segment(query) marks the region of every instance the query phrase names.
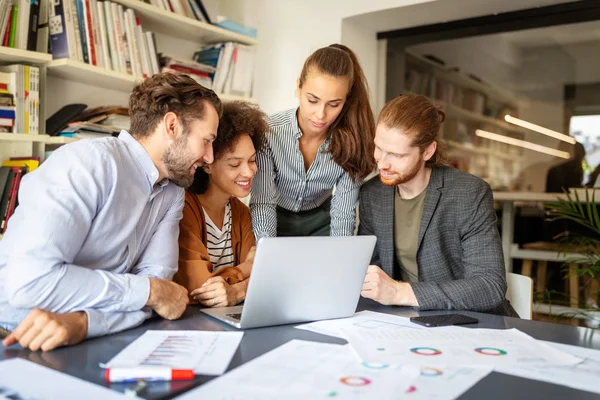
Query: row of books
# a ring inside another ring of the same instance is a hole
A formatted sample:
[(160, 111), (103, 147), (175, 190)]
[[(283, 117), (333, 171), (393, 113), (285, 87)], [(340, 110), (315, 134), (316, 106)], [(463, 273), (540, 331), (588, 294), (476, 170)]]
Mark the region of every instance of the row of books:
[(39, 119), (40, 114), (39, 110), (40, 88), (40, 72), (38, 67), (26, 65), (16, 64), (14, 65), (0, 66), (0, 132), (22, 133), (29, 134), (38, 134), (40, 122)]
[(25, 174), (34, 170), (39, 166), (39, 158), (26, 157), (20, 158), (16, 157), (4, 162), (0, 168), (0, 233), (5, 233), (9, 220), (13, 214), (15, 209), (18, 204), (18, 192), (21, 181)]
[(93, 65), (142, 78), (148, 77), (160, 71), (156, 49), (154, 33), (143, 31), (140, 19), (135, 14), (133, 10), (125, 8), (121, 5), (108, 1), (86, 0), (54, 0), (50, 12), (50, 50), (54, 59), (67, 58), (84, 62)]
[(0, 42), (3, 46), (33, 51), (47, 52), (48, 44), (48, 0), (0, 0)]
[(145, 3), (150, 4), (160, 9), (176, 13), (176, 14), (211, 24), (212, 23), (212, 19), (204, 5), (202, 0), (143, 0)]
[(221, 93), (249, 97), (252, 89), (255, 53), (254, 47), (232, 42), (226, 42), (205, 46), (194, 54), (194, 61), (213, 67), (215, 71), (212, 75), (212, 90)]

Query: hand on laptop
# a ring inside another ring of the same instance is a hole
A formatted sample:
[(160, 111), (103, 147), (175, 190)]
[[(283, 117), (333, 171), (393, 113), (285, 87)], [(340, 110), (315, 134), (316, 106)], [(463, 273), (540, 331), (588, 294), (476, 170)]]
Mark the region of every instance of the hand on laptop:
[(417, 300), (409, 283), (394, 280), (390, 277), (379, 267), (375, 265), (369, 265), (361, 293), (362, 297), (374, 300), (384, 305), (395, 305), (418, 306)]
[(4, 339), (3, 346), (10, 346), (18, 342), (24, 348), (28, 348), (33, 351), (41, 350), (48, 351), (61, 346), (77, 344), (86, 338), (88, 327), (88, 323), (87, 314), (82, 311), (63, 314), (54, 313), (37, 309), (33, 309), (9, 336)]
[(226, 282), (221, 276), (210, 277), (200, 288), (193, 290), (190, 294), (193, 299), (200, 302), (202, 305), (210, 307), (224, 307), (236, 305), (240, 303), (244, 299), (248, 281), (247, 280), (231, 285)]
[(173, 320), (179, 318), (185, 310), (188, 302), (188, 293), (186, 288), (171, 281), (154, 278), (150, 278), (150, 293), (148, 301), (146, 305), (151, 307), (157, 314), (166, 319)]

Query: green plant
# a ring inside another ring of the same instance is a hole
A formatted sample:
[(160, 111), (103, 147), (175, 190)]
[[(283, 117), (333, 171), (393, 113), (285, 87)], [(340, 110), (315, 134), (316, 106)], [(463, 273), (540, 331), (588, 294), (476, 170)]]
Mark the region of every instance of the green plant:
[[(562, 236), (561, 241), (567, 245), (565, 253), (575, 253), (579, 256), (568, 258), (564, 264), (567, 268), (570, 263), (578, 266), (577, 271), (579, 278), (585, 278), (587, 286), (599, 288), (599, 284), (594, 285), (593, 282), (600, 282), (600, 214), (596, 203), (594, 190), (585, 190), (585, 201), (581, 200), (577, 191), (572, 194), (565, 190), (566, 199), (547, 203), (548, 215), (552, 220), (561, 219), (571, 221), (588, 229), (589, 233), (585, 235), (568, 233)], [(598, 289), (596, 289), (584, 307), (572, 313), (591, 320), (598, 320), (599, 311), (598, 302)]]

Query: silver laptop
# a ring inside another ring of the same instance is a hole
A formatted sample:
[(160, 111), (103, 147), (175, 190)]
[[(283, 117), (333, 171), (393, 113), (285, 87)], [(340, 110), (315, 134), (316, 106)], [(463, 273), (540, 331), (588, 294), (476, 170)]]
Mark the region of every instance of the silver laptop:
[(245, 301), (243, 306), (201, 309), (201, 311), (238, 328), (251, 328), (346, 317), (352, 316), (356, 309), (368, 265), (372, 256), (376, 240), (376, 236), (351, 236), (349, 237), (288, 237), (264, 238), (259, 241)]

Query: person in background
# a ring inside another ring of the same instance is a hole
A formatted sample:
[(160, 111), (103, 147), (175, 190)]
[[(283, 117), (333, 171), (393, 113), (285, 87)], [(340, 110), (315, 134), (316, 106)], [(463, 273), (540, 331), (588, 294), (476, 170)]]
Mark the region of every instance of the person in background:
[(253, 259), (255, 242), (249, 210), (238, 198), (249, 196), (256, 171), (256, 151), (261, 149), (268, 126), (265, 115), (253, 104), (242, 102), (224, 103), (217, 138), (213, 144), (215, 162), (197, 170), (193, 184), (186, 192), (185, 205), (180, 225), (179, 248), (179, 269), (174, 279), (189, 290), (191, 298), (206, 306), (216, 307), (236, 305), (244, 300)]
[(213, 161), (211, 144), (217, 133), (221, 102), (214, 92), (201, 86), (189, 77), (162, 73), (145, 80), (134, 88), (129, 101), (131, 124), (129, 132), (123, 130), (118, 137), (79, 141), (59, 148), (35, 171), (26, 175), (19, 191), (19, 204), (0, 243), (0, 326), (10, 332), (3, 342), (5, 347), (17, 343), (34, 351), (75, 344), (87, 338), (113, 333), (139, 325), (154, 312), (167, 319), (178, 319), (185, 310), (188, 299), (187, 289), (171, 281), (177, 269), (177, 240), (184, 201), (184, 189), (193, 182), (195, 170)]
[(293, 236), (346, 236), (355, 234), (355, 211), (360, 187), (364, 178), (376, 168), (372, 159), (374, 130), (374, 120), (369, 101), (368, 88), (364, 74), (355, 54), (344, 45), (334, 44), (315, 51), (305, 62), (297, 83), (298, 108), (283, 111), (270, 116), (265, 148), (257, 155), (258, 170), (250, 202), (250, 209), (256, 237)]
[(444, 165), (438, 134), (440, 126), (446, 116), (425, 97), (407, 94), (388, 102), (379, 114), (375, 139), (375, 155), (380, 174), (366, 183), (361, 189), (359, 207), (359, 235), (376, 235), (377, 243), (362, 289), (362, 296), (386, 305), (412, 306), (424, 310), (469, 310), (518, 316), (505, 298), (507, 286), (501, 242), (496, 223), (491, 187), (480, 178)]
[(584, 175), (583, 164), (586, 154), (584, 146), (577, 141), (574, 146), (574, 156), (569, 160), (553, 167), (548, 172), (546, 178), (546, 192), (553, 193), (562, 193), (570, 188), (579, 188), (583, 187), (583, 181)]

